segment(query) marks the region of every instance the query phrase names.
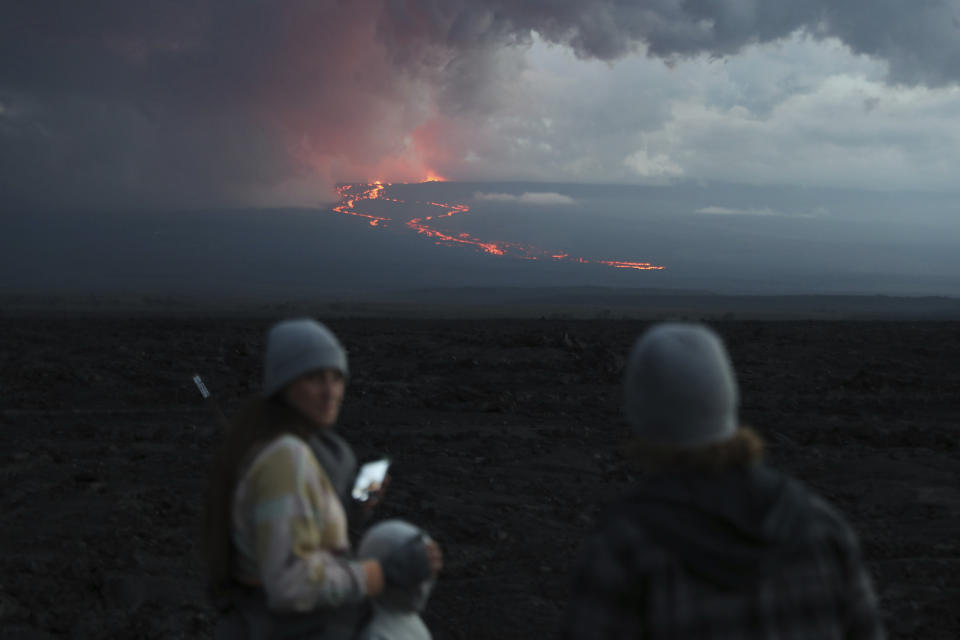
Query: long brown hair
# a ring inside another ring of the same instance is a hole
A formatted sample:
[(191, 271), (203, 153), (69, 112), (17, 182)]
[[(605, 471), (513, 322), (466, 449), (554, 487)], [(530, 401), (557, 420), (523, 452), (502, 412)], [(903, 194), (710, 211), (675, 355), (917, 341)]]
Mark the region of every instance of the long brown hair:
[(635, 439), (627, 444), (624, 452), (629, 459), (646, 471), (687, 470), (718, 472), (734, 468), (743, 467), (761, 460), (764, 455), (764, 442), (757, 432), (749, 427), (741, 426), (732, 437), (719, 442), (696, 446), (682, 446), (653, 443), (639, 439)]
[(201, 549), (206, 565), (209, 595), (217, 602), (229, 597), (233, 587), (232, 572), (235, 551), (232, 539), (233, 499), (239, 476), (257, 447), (285, 433), (290, 433), (307, 439), (311, 430), (301, 415), (276, 396), (268, 398), (255, 396), (246, 402), (227, 428), (222, 442), (212, 459), (204, 514)]

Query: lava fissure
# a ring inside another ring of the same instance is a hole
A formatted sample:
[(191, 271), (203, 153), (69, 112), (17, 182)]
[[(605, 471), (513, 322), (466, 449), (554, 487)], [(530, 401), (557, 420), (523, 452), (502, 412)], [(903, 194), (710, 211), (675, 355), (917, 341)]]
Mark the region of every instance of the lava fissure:
[[(522, 243), (499, 241), (495, 242), (482, 240), (464, 232), (454, 235), (441, 231), (433, 222), (441, 219), (469, 213), (471, 208), (465, 204), (453, 204), (428, 201), (422, 205), (442, 209), (443, 212), (407, 220), (405, 226), (421, 235), (433, 239), (436, 244), (450, 246), (470, 246), (477, 250), (493, 255), (502, 256), (508, 255), (529, 260), (550, 260), (583, 264), (599, 264), (614, 268), (645, 271), (652, 270), (665, 270), (664, 266), (654, 265), (648, 262), (592, 259), (571, 256), (565, 253), (550, 253)], [(386, 197), (385, 189), (392, 184), (377, 181), (371, 184), (347, 184), (339, 186), (337, 190), (341, 202), (332, 209), (338, 213), (364, 218), (372, 226), (379, 226), (393, 219), (359, 211), (360, 202), (373, 200), (404, 204), (403, 200)], [(428, 181), (437, 181), (438, 177), (432, 176)]]

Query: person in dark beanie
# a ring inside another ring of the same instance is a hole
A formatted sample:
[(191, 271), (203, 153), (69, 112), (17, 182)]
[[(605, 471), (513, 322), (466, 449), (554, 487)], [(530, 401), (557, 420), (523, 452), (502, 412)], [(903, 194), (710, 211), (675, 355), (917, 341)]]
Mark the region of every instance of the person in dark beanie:
[(438, 546), (415, 535), (380, 559), (357, 560), (352, 556), (348, 534), (348, 507), (357, 464), (350, 446), (334, 430), (342, 402), (348, 370), (346, 353), (335, 336), (323, 325), (311, 319), (293, 319), (276, 324), (268, 332), (262, 392), (246, 405), (228, 430), (213, 465), (205, 519), (204, 545), (211, 596), (225, 614), (219, 620), (213, 637), (261, 639), (280, 638), (342, 639), (355, 637), (363, 618), (361, 605), (390, 587), (411, 588), (436, 575), (443, 561)]
[(838, 512), (802, 484), (762, 463), (763, 444), (755, 432), (738, 424), (738, 388), (725, 346), (714, 332), (699, 324), (665, 323), (649, 329), (632, 349), (625, 376), (625, 415), (634, 435), (627, 451), (645, 471), (635, 490), (609, 507), (583, 546), (575, 568), (572, 599), (563, 630), (564, 638), (734, 638), (741, 639), (802, 638), (878, 639), (885, 637), (874, 589), (863, 563), (856, 535)]
[[(431, 640), (432, 636), (420, 615), (425, 609), (435, 581), (429, 578), (419, 585), (403, 588), (389, 586), (378, 596), (372, 600), (373, 610), (369, 620), (359, 635), (357, 640)], [(426, 533), (408, 522), (394, 519), (378, 523), (366, 532), (358, 545), (357, 556), (361, 558), (384, 558), (412, 537), (419, 536), (429, 539)]]

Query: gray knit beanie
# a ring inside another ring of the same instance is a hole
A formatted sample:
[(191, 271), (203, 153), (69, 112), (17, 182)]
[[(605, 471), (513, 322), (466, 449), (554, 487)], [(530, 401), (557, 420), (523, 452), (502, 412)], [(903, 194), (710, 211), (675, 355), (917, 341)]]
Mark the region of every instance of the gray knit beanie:
[(344, 376), (348, 375), (347, 357), (345, 351), (333, 333), (321, 323), (309, 318), (283, 320), (275, 325), (268, 331), (263, 379), (263, 394), (268, 397), (274, 394), (299, 377), (312, 371), (330, 368), (340, 371)]
[(634, 434), (651, 443), (678, 445), (700, 445), (721, 441), (734, 435), (738, 425), (738, 390), (732, 366), (722, 341), (711, 329), (699, 324), (665, 323), (650, 328), (636, 343), (630, 355), (625, 377), (625, 414)]
[[(360, 542), (357, 551), (357, 557), (361, 559), (370, 559), (383, 560), (394, 550), (407, 542), (415, 536), (423, 536), (429, 543), (430, 537), (415, 525), (399, 519), (391, 519), (379, 523), (369, 529)], [(374, 600), (375, 603), (389, 610), (400, 612), (419, 612), (424, 610), (435, 582), (435, 578), (430, 578), (411, 588), (403, 589), (390, 585)]]

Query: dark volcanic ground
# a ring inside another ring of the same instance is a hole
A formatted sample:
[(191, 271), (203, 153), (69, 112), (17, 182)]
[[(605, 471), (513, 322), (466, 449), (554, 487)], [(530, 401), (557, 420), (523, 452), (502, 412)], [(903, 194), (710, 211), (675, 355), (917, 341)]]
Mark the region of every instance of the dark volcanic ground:
[[(212, 618), (203, 598), (194, 544), (208, 458), (219, 437), (189, 378), (197, 370), (228, 407), (257, 387), (265, 319), (0, 319), (0, 457), (3, 467), (0, 629), (4, 638), (197, 638), (209, 636)], [(617, 453), (626, 429), (619, 418), (619, 381), (626, 351), (645, 324), (638, 321), (515, 321), (339, 320), (330, 323), (349, 348), (353, 373), (341, 427), (362, 458), (384, 451), (394, 457), (393, 482), (380, 515), (406, 517), (428, 529), (444, 545), (447, 567), (425, 617), (437, 638), (548, 637), (563, 615), (572, 556), (602, 502), (619, 494), (634, 478)], [(894, 638), (960, 638), (960, 457), (957, 419), (960, 414), (960, 323), (728, 322), (715, 325), (728, 341), (742, 386), (744, 420), (768, 438), (772, 461), (800, 477), (841, 508), (859, 532)]]

